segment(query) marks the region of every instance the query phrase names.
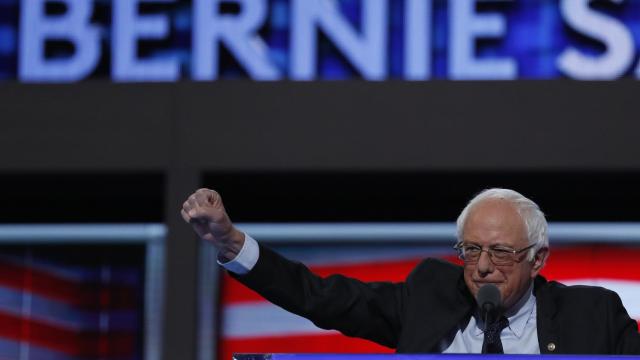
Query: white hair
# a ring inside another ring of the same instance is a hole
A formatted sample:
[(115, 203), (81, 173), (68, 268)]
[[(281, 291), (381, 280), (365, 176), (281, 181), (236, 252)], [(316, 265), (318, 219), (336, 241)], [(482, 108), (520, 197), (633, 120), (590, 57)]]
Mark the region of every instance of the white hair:
[(535, 244), (535, 246), (528, 251), (528, 260), (532, 262), (538, 250), (542, 248), (548, 248), (549, 244), (548, 235), (548, 225), (544, 215), (537, 204), (514, 190), (498, 188), (493, 188), (484, 190), (470, 200), (459, 216), (456, 223), (457, 227), (456, 232), (458, 242), (463, 242), (463, 228), (471, 209), (477, 204), (488, 199), (500, 199), (508, 201), (513, 204), (524, 223), (526, 230), (529, 244)]

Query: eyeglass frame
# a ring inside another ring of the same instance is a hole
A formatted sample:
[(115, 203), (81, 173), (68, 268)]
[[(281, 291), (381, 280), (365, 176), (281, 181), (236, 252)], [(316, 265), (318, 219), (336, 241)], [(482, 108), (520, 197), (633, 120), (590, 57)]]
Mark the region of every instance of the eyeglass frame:
[(511, 254), (512, 258), (507, 263), (503, 263), (497, 264), (492, 255), (495, 248), (490, 247), (486, 250), (482, 247), (478, 245), (474, 244), (467, 244), (467, 245), (476, 247), (480, 249), (477, 260), (471, 261), (464, 259), (464, 255), (463, 248), (466, 243), (464, 242), (458, 242), (453, 248), (458, 251), (458, 258), (462, 260), (468, 264), (474, 264), (478, 262), (483, 252), (487, 252), (491, 261), (494, 265), (501, 266), (507, 266), (512, 265), (518, 262), (515, 258), (516, 255), (532, 248), (537, 244), (535, 243), (531, 244), (525, 247), (518, 250), (507, 247), (498, 250), (504, 251), (506, 253)]

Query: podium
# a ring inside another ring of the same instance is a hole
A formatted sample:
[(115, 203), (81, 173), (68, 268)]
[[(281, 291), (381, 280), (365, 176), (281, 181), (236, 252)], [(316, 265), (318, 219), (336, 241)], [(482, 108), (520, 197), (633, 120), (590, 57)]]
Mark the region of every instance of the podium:
[(469, 360), (485, 360), (489, 359), (498, 360), (535, 360), (542, 359), (565, 360), (621, 360), (640, 359), (640, 356), (622, 355), (553, 355), (549, 354), (543, 355), (526, 355), (504, 354), (321, 354), (323, 353), (291, 354), (286, 353), (244, 354), (239, 353), (233, 355), (233, 360)]

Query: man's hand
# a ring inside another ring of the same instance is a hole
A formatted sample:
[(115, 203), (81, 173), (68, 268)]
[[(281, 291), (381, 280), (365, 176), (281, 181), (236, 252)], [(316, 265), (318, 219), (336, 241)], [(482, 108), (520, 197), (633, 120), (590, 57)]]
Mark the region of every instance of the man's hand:
[(216, 191), (202, 188), (198, 190), (194, 193), (184, 202), (181, 214), (184, 220), (191, 225), (200, 238), (210, 242), (217, 248), (221, 257), (225, 260), (231, 260), (238, 254), (244, 243), (244, 234), (236, 229), (233, 225), (225, 210), (221, 197)]

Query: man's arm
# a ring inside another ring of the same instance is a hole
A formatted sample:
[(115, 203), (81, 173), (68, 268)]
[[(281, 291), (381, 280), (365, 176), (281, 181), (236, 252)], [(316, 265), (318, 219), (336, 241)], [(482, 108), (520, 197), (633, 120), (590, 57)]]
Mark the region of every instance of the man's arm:
[[(220, 196), (217, 192), (207, 189), (199, 189), (185, 201), (181, 212), (185, 221), (191, 224), (198, 235), (215, 246), (219, 252), (219, 262), (229, 270), (234, 277), (269, 300), (287, 310), (307, 318), (320, 327), (327, 329), (336, 329), (348, 335), (369, 339), (389, 347), (396, 347), (401, 323), (403, 298), (406, 297), (404, 284), (378, 283), (366, 283), (339, 275), (322, 278), (312, 273), (302, 264), (289, 261), (265, 247), (259, 246), (257, 242), (235, 228), (225, 210)], [(242, 265), (246, 258), (253, 259)]]
[(257, 292), (271, 302), (291, 312), (308, 319), (320, 328), (338, 330), (346, 335), (370, 340), (391, 348), (397, 348), (403, 314), (403, 304), (407, 295), (405, 283), (375, 282), (367, 283), (338, 274), (322, 277), (315, 274), (302, 263), (288, 260), (267, 247), (260, 245), (260, 257), (254, 268), (245, 275), (230, 274), (237, 280)]
[(612, 308), (610, 314), (614, 314), (611, 318), (615, 342), (614, 354), (640, 355), (640, 334), (638, 331), (638, 325), (636, 321), (631, 319), (623, 305), (619, 295), (611, 291), (609, 305)]

